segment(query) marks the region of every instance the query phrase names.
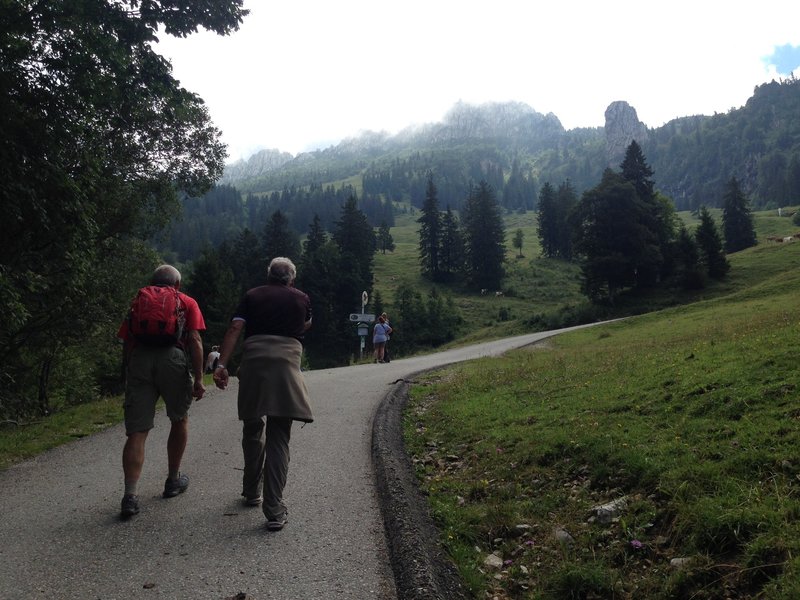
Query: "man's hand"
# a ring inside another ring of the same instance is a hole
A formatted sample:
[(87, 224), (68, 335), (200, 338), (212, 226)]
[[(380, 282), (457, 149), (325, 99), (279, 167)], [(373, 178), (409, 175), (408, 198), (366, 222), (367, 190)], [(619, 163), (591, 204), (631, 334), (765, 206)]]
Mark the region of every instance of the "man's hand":
[(193, 385), (193, 389), (192, 396), (197, 400), (199, 400), (204, 396), (205, 388), (202, 381), (202, 378), (195, 378)]
[(224, 390), (227, 386), (229, 378), (228, 372), (226, 368), (222, 367), (217, 367), (214, 372), (213, 378), (216, 386), (220, 389)]

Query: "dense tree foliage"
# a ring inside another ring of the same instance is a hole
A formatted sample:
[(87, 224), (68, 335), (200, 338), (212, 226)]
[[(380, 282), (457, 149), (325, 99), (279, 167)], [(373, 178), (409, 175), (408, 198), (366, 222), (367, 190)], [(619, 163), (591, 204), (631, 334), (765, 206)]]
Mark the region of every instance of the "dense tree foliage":
[(599, 185), (585, 193), (571, 216), (573, 227), (576, 253), (580, 256), (583, 279), (583, 290), (593, 301), (606, 300), (613, 302), (622, 289), (640, 285), (640, 271), (650, 274), (662, 259), (655, 227), (647, 226), (653, 221), (648, 205), (639, 198), (634, 185), (620, 174), (608, 168)]
[(433, 175), (429, 173), (424, 204), (421, 209), (422, 214), (417, 221), (420, 225), (419, 234), (419, 258), (422, 275), (434, 281), (439, 281), (440, 255), (442, 217), (439, 207), (437, 189), (433, 179)]
[(800, 82), (793, 76), (780, 82), (774, 81), (758, 86), (744, 107), (730, 110), (727, 114), (678, 118), (651, 132), (643, 147), (658, 172), (661, 189), (674, 199), (677, 210), (698, 209), (701, 205), (721, 206), (721, 191), (732, 173), (736, 173), (742, 189), (758, 208), (776, 208), (797, 203), (800, 198), (800, 122), (794, 116), (800, 113)]
[(172, 76), (170, 64), (152, 50), (158, 29), (181, 37), (202, 27), (224, 35), (238, 28), (244, 14), (240, 0), (203, 0), (178, 7), (168, 1), (80, 0), (31, 3), (12, 0), (3, 3), (3, 25), (0, 31), (0, 196), (7, 220), (4, 254), (0, 258), (0, 349), (5, 358), (0, 371), (0, 414), (47, 413), (54, 404), (78, 402), (94, 395), (97, 381), (110, 380), (119, 356), (112, 335), (134, 290), (154, 265), (154, 255), (136, 240), (166, 223), (178, 211), (176, 189), (202, 194), (222, 172), (225, 149), (201, 99), (181, 87)]
[(448, 206), (442, 218), (439, 258), (439, 278), (444, 281), (451, 281), (459, 277), (464, 268), (464, 241), (463, 236), (458, 218)]
[(280, 210), (276, 210), (271, 216), (265, 225), (263, 237), (264, 243), (262, 253), (267, 264), (274, 258), (281, 256), (290, 258), (293, 261), (297, 261), (300, 256), (300, 243), (297, 234), (290, 229), (289, 222), (285, 215)]
[(485, 289), (499, 290), (504, 275), (505, 245), (505, 233), (501, 213), (492, 189), (486, 181), (481, 181), (472, 190), (465, 203), (462, 216), (462, 225), (465, 243), (465, 272), (468, 285), (475, 289)]
[(695, 237), (700, 255), (700, 262), (704, 266), (708, 276), (715, 279), (723, 279), (731, 267), (723, 252), (723, 244), (721, 236), (714, 220), (707, 208), (703, 206), (700, 210), (700, 222), (695, 232)]
[(726, 253), (732, 253), (756, 245), (756, 236), (754, 223), (748, 200), (742, 191), (736, 177), (732, 177), (728, 183), (723, 197), (722, 216)]
[(348, 333), (345, 321), (349, 313), (351, 298), (338, 299), (339, 286), (338, 277), (341, 270), (349, 266), (343, 263), (340, 248), (328, 237), (319, 218), (316, 214), (308, 229), (308, 233), (303, 245), (303, 254), (297, 266), (298, 270), (297, 287), (307, 293), (311, 299), (313, 314), (313, 325), (306, 335), (305, 350), (312, 365), (316, 367), (326, 367), (340, 365), (345, 363), (352, 349), (347, 347)]
[(407, 282), (401, 282), (396, 292), (391, 323), (394, 330), (392, 337), (393, 348), (401, 348), (405, 354), (423, 347), (435, 347), (453, 340), (456, 336), (463, 320), (451, 297), (444, 295), (434, 286), (425, 298), (414, 286)]
[(376, 239), (378, 250), (384, 254), (388, 251), (393, 252), (395, 248), (394, 240), (388, 224), (383, 220), (378, 228)]
[(560, 258), (566, 260), (571, 260), (573, 252), (573, 234), (569, 218), (578, 201), (576, 193), (570, 182), (565, 180), (556, 191), (549, 182), (545, 182), (539, 194), (539, 205), (537, 214), (538, 228), (538, 235), (543, 255), (549, 258)]
[[(182, 199), (182, 216), (171, 223), (168, 229), (156, 237), (156, 247), (164, 254), (174, 256), (174, 260), (187, 261), (195, 257), (207, 243), (215, 247), (237, 235), (245, 228), (261, 232), (276, 210), (286, 217), (288, 229), (294, 232), (303, 231), (316, 216), (327, 231), (331, 231), (339, 214), (340, 208), (350, 196), (355, 196), (355, 190), (351, 185), (322, 187), (317, 185), (306, 188), (289, 187), (282, 191), (263, 195), (248, 194), (245, 200), (236, 188), (226, 185), (220, 185), (201, 197)], [(391, 203), (375, 196), (359, 198), (358, 207), (366, 216), (371, 225), (377, 227), (384, 221), (391, 227), (394, 223), (394, 210)]]

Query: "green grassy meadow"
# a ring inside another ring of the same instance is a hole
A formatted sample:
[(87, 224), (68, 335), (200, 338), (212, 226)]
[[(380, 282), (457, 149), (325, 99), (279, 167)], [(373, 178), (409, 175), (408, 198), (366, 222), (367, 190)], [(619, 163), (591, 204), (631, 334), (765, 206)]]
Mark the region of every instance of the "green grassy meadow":
[[(800, 293), (800, 243), (764, 243), (728, 257), (732, 265), (729, 279), (708, 289), (692, 303), (564, 335), (503, 357), (472, 362), (426, 376), (414, 386), (405, 422), (406, 441), (446, 547), (475, 598), (800, 598), (800, 372), (800, 318), (797, 307)], [(758, 212), (756, 219), (759, 236), (794, 233), (789, 219)]]

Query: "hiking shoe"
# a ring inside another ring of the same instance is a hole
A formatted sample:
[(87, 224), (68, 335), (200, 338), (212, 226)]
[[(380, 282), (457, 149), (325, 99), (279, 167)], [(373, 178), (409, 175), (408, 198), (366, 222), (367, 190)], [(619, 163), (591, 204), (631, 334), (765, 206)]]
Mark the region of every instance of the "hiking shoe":
[(288, 512), (284, 512), (281, 516), (268, 518), (266, 525), (266, 529), (269, 531), (279, 531), (284, 528), (288, 521)]
[(139, 506), (138, 496), (133, 494), (125, 494), (122, 499), (120, 516), (123, 518), (128, 518), (138, 513), (140, 509)]
[(186, 491), (189, 485), (189, 479), (187, 475), (181, 473), (176, 480), (167, 479), (164, 486), (163, 497), (168, 498), (174, 497)]
[(250, 497), (244, 496), (242, 501), (245, 506), (255, 507), (261, 505), (263, 501), (263, 497), (259, 495), (259, 496)]

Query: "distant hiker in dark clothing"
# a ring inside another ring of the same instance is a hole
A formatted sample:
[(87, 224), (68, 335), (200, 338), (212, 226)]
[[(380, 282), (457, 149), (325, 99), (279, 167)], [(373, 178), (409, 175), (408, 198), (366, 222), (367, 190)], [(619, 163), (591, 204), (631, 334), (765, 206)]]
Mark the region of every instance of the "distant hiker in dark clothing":
[[(168, 473), (163, 492), (165, 498), (173, 497), (185, 491), (189, 483), (188, 477), (180, 472), (181, 462), (188, 438), (188, 411), (193, 398), (201, 399), (205, 390), (202, 382), (203, 368), (203, 348), (199, 331), (205, 330), (204, 318), (195, 300), (179, 291), (181, 280), (180, 271), (169, 265), (162, 265), (156, 269), (151, 279), (151, 285), (141, 289), (134, 302), (129, 315), (119, 328), (118, 335), (124, 342), (123, 359), (126, 372), (124, 415), (127, 439), (123, 451), (123, 465), (125, 489), (121, 504), (121, 517), (129, 517), (140, 512), (137, 487), (143, 467), (146, 437), (153, 427), (157, 399), (163, 397), (171, 426), (167, 445)], [(148, 302), (155, 296), (159, 302)], [(167, 312), (158, 316), (159, 310)]]
[(214, 373), (215, 385), (224, 390), (230, 375), (226, 367), (240, 335), (244, 329), (243, 354), (239, 368), (238, 415), (243, 424), (242, 446), (244, 458), (242, 494), (244, 504), (251, 506), (261, 505), (267, 521), (266, 528), (271, 531), (281, 530), (288, 522), (288, 513), (283, 494), (288, 472), (290, 434), (293, 421), (312, 422), (313, 418), (305, 384), (301, 374), (302, 339), (311, 322), (311, 308), (309, 296), (292, 286), (297, 275), (295, 265), (288, 258), (276, 257), (269, 264), (266, 285), (251, 289), (245, 294), (236, 310), (222, 343), (220, 360)]

